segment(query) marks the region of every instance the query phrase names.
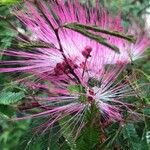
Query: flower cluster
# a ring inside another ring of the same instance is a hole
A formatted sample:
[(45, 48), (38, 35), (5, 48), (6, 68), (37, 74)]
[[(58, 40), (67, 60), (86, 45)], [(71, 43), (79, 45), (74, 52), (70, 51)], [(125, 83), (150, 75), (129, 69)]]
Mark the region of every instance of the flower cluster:
[[(23, 72), (34, 75), (38, 80), (39, 83), (33, 82), (27, 85), (31, 88), (42, 89), (46, 92), (48, 96), (34, 96), (42, 112), (25, 117), (19, 118), (17, 119), (24, 119), (30, 117), (34, 117), (45, 116), (49, 117), (48, 121), (44, 124), (47, 128), (51, 127), (54, 123), (58, 122), (64, 118), (69, 117), (69, 119), (64, 126), (73, 125), (77, 129), (76, 134), (79, 133), (86, 123), (86, 114), (93, 106), (97, 108), (98, 118), (100, 118), (100, 122), (121, 121), (123, 120), (122, 112), (126, 110), (132, 113), (132, 105), (124, 102), (127, 97), (136, 95), (136, 91), (132, 86), (126, 76), (120, 76), (124, 71), (126, 66), (143, 55), (144, 51), (150, 45), (150, 41), (145, 33), (136, 35), (136, 42), (132, 43), (125, 39), (115, 36), (103, 33), (95, 33), (95, 36), (103, 36), (109, 43), (118, 47), (120, 53), (117, 53), (107, 46), (101, 44), (95, 40), (80, 33), (63, 26), (69, 23), (78, 23), (85, 25), (95, 26), (103, 30), (127, 34), (136, 34), (133, 29), (126, 32), (121, 23), (121, 18), (119, 15), (115, 17), (110, 16), (106, 10), (99, 7), (99, 6), (96, 2), (96, 6), (91, 7), (81, 4), (78, 0), (57, 1), (52, 1), (44, 2), (43, 0), (39, 1), (29, 2), (25, 0), (24, 8), (20, 10), (17, 7), (13, 12), (16, 16), (24, 25), (31, 34), (30, 36), (19, 33), (18, 40), (22, 43), (21, 47), (13, 48), (4, 52), (4, 54), (15, 58), (17, 57), (20, 59), (7, 61), (2, 61), (1, 64), (8, 66), (5, 68), (1, 67), (0, 72)], [(33, 47), (27, 47), (31, 42)], [(30, 100), (33, 97), (29, 97)]]

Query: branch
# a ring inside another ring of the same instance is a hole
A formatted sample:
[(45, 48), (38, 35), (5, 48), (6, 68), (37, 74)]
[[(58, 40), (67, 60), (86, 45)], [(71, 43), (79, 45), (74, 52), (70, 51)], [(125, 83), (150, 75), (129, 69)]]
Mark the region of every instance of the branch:
[(36, 0), (36, 3), (38, 8), (41, 12), (43, 16), (50, 26), (54, 32), (56, 36), (59, 46), (60, 49), (59, 50), (62, 54), (62, 55), (70, 70), (72, 74), (77, 80), (80, 84), (81, 83), (79, 78), (74, 71), (68, 61), (64, 53), (64, 52), (60, 39), (58, 31), (60, 29), (55, 29), (51, 22), (42, 10), (40, 3)]
[(75, 29), (79, 27), (83, 28), (84, 29), (91, 30), (97, 32), (98, 32), (109, 35), (118, 37), (129, 41), (129, 42), (133, 42), (134, 44), (135, 41), (134, 36), (130, 35), (127, 35), (123, 33), (119, 33), (118, 31), (111, 31), (99, 28), (100, 27), (95, 26), (85, 25), (77, 23), (67, 23), (69, 24), (65, 24), (64, 27), (68, 28)]

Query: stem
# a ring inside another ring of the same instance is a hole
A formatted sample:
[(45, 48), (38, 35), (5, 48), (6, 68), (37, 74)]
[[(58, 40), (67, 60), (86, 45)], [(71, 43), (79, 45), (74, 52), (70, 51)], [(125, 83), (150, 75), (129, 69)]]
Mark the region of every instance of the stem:
[(77, 79), (78, 83), (81, 83), (79, 78), (74, 71), (68, 61), (64, 53), (62, 45), (60, 39), (58, 32), (59, 29), (55, 29), (55, 31), (54, 31), (56, 35), (56, 39), (57, 38), (60, 49), (60, 53), (61, 52), (64, 59), (67, 64), (72, 75)]
[(130, 42), (134, 43), (135, 41), (134, 37), (132, 36), (134, 35), (127, 35), (123, 33), (121, 33), (117, 31), (111, 31), (103, 29), (100, 28), (96, 26), (86, 25), (78, 23), (74, 22), (76, 23), (69, 23), (64, 25), (65, 28), (75, 29), (73, 30), (80, 28), (89, 30), (102, 33), (105, 34), (113, 36), (124, 39)]
[(87, 60), (87, 58), (86, 58), (83, 70), (82, 75), (82, 79), (83, 77), (85, 72)]
[(38, 7), (46, 21), (47, 21), (54, 32), (56, 36), (59, 46), (59, 49), (58, 49), (61, 53), (64, 59), (67, 64), (72, 75), (77, 79), (78, 83), (82, 83), (81, 82), (79, 78), (74, 71), (68, 61), (64, 53), (64, 52), (61, 42), (58, 31), (59, 29), (58, 27), (57, 29), (55, 28), (54, 27), (51, 22), (48, 18), (44, 13), (42, 10), (42, 9), (39, 2), (36, 0), (37, 7)]

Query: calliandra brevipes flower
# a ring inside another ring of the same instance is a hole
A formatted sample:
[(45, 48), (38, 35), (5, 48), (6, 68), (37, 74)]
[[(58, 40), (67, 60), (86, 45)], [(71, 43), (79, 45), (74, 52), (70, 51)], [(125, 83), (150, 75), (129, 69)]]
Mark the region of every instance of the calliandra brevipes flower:
[(43, 96), (37, 95), (26, 97), (32, 101), (34, 97), (35, 102), (30, 104), (34, 104), (34, 107), (30, 107), (33, 109), (39, 107), (40, 112), (32, 114), (30, 110), (29, 112), (28, 109), (20, 106), (19, 109), (25, 111), (27, 116), (15, 119), (18, 120), (33, 118), (38, 118), (42, 117), (46, 118), (46, 122), (40, 124), (39, 128), (44, 132), (45, 132), (50, 128), (54, 126), (58, 123), (62, 126), (61, 130), (62, 133), (68, 130), (70, 131), (67, 136), (72, 136), (76, 139), (81, 131), (86, 125), (88, 121), (87, 116), (93, 106), (96, 108), (96, 113), (94, 117), (98, 120), (100, 120), (99, 124), (107, 125), (111, 122), (122, 122), (124, 117), (123, 117), (122, 113), (127, 111), (132, 114), (136, 114), (132, 109), (132, 104), (125, 103), (124, 101), (127, 97), (131, 96), (135, 96), (137, 94), (130, 84), (126, 78), (119, 80), (118, 78), (121, 72), (123, 71), (126, 64), (119, 63), (112, 66), (101, 70), (99, 73), (99, 77), (97, 76), (97, 72), (94, 71), (90, 77), (90, 70), (85, 70), (84, 75), (80, 78), (80, 73), (75, 75), (77, 75), (82, 83), (76, 83), (78, 80), (75, 78), (71, 79), (69, 76), (69, 73), (64, 72), (53, 77), (47, 84), (31, 82), (26, 82), (26, 85), (32, 89), (43, 90), (44, 94)]
[(33, 86), (45, 89), (48, 93), (47, 97), (34, 96), (34, 98), (37, 102), (42, 112), (17, 119), (25, 119), (31, 117), (36, 117), (45, 116), (49, 117), (48, 121), (41, 126), (47, 129), (57, 122), (62, 120), (67, 117), (69, 117), (68, 121), (64, 123), (64, 128), (66, 127), (73, 126), (72, 132), (76, 131), (76, 136), (86, 124), (86, 112), (94, 105), (99, 113), (98, 117), (107, 121), (122, 121), (122, 111), (126, 108), (129, 112), (134, 113), (130, 107), (130, 105), (123, 102), (126, 97), (136, 95), (135, 91), (125, 79), (117, 82), (118, 77), (128, 63), (130, 63), (130, 56), (133, 59), (138, 58), (149, 44), (149, 40), (145, 35), (141, 41), (139, 36), (136, 43), (131, 43), (123, 38), (103, 33), (97, 33), (96, 37), (102, 35), (110, 44), (115, 45), (120, 49), (120, 55), (112, 52), (111, 46), (101, 44), (97, 41), (78, 32), (64, 27), (68, 23), (77, 22), (84, 25), (96, 25), (96, 26), (110, 31), (125, 32), (121, 24), (121, 19), (118, 15), (115, 19), (108, 14), (107, 11), (99, 8), (98, 6), (90, 8), (86, 5), (82, 5), (79, 1), (49, 1), (46, 3), (43, 1), (36, 1), (36, 3), (29, 2), (25, 0), (25, 4), (24, 9), (21, 10), (15, 9), (14, 13), (23, 23), (31, 33), (31, 37), (25, 35), (19, 34), (17, 39), (22, 42), (20, 43), (21, 48), (12, 48), (4, 52), (5, 55), (19, 57), (19, 60), (13, 60), (0, 62), (3, 65), (13, 66), (10, 68), (0, 68), (0, 72), (23, 72), (35, 75), (43, 81), (50, 82), (50, 88), (46, 84), (40, 85), (34, 83), (30, 85)]
[[(74, 60), (79, 67), (84, 60), (82, 53), (83, 49), (88, 46), (91, 46), (93, 50), (90, 54), (92, 56), (90, 62), (89, 67), (97, 70), (102, 68), (98, 61), (93, 61), (101, 57), (105, 57), (105, 64), (112, 64), (117, 63), (117, 61), (127, 62), (129, 63), (134, 60), (138, 59), (143, 54), (145, 50), (149, 45), (150, 42), (146, 34), (137, 34), (134, 30), (130, 29), (127, 33), (136, 34), (137, 39), (134, 44), (123, 38), (118, 37), (103, 33), (98, 33), (96, 34), (101, 35), (111, 44), (116, 45), (120, 52), (120, 54), (115, 53), (109, 47), (105, 46), (94, 40), (80, 33), (63, 26), (69, 23), (75, 23), (92, 26), (96, 26), (101, 29), (106, 30), (115, 31), (116, 34), (120, 32), (126, 34), (125, 30), (121, 23), (121, 18), (119, 15), (115, 17), (110, 16), (106, 10), (102, 8), (100, 8), (98, 4), (94, 7), (90, 7), (86, 5), (81, 4), (78, 0), (74, 1), (67, 0), (66, 2), (60, 1), (48, 1), (47, 3), (42, 0), (40, 1), (34, 1), (34, 3), (25, 0), (24, 7), (23, 9), (15, 8), (13, 12), (16, 16), (26, 27), (31, 34), (30, 36), (19, 33), (17, 41), (20, 41), (19, 46), (15, 48), (15, 47), (6, 50), (4, 54), (15, 57), (19, 57), (19, 60), (3, 61), (0, 65), (5, 65), (5, 69), (1, 67), (0, 72), (28, 72), (36, 74), (42, 74), (47, 72), (47, 75), (53, 73), (53, 69), (57, 63), (61, 63), (64, 59), (69, 59)], [(136, 28), (135, 30), (140, 30)]]

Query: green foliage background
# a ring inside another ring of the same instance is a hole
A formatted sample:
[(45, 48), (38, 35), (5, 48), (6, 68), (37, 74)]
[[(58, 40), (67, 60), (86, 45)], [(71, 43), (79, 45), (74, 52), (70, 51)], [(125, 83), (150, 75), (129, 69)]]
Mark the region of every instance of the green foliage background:
[[(14, 121), (7, 121), (13, 116), (21, 114), (15, 110), (16, 104), (17, 103), (24, 100), (25, 94), (27, 89), (19, 86), (13, 82), (13, 77), (8, 74), (0, 74), (0, 150), (25, 150), (23, 149), (32, 150), (47, 150), (50, 146), (50, 150), (55, 150), (59, 149), (64, 150), (100, 150), (98, 149), (106, 150), (110, 150), (119, 147), (124, 150), (150, 150), (150, 137), (148, 137), (150, 130), (150, 121), (149, 117), (144, 116), (144, 122), (134, 123), (135, 122), (125, 123), (121, 128), (117, 123), (113, 124), (107, 129), (108, 137), (106, 141), (100, 146), (97, 144), (99, 137), (97, 130), (92, 128), (89, 128), (85, 130), (80, 138), (77, 143), (74, 143), (70, 135), (69, 139), (64, 131), (63, 136), (66, 140), (62, 139), (63, 142), (59, 141), (59, 144), (55, 142), (59, 137), (55, 136), (51, 139), (49, 135), (56, 132), (55, 130), (47, 131), (49, 132), (44, 135), (36, 135), (30, 130), (32, 125), (34, 127), (35, 122), (40, 124), (40, 119), (35, 121), (30, 120), (20, 121), (18, 122)], [(131, 22), (133, 18), (137, 20), (143, 24), (142, 15), (146, 13), (146, 8), (150, 7), (150, 0), (100, 0), (100, 3), (106, 7), (114, 14), (121, 10), (124, 21), (124, 25), (127, 26)], [(18, 34), (11, 30), (9, 24), (1, 18), (9, 15), (12, 6), (19, 2), (19, 0), (0, 0), (0, 47), (1, 55), (0, 59), (5, 59), (2, 55), (3, 49), (10, 47), (14, 38), (12, 38)], [(142, 83), (150, 81), (150, 65), (149, 58), (137, 61), (134, 65), (135, 65), (135, 69), (139, 70), (140, 82)], [(144, 115), (150, 115), (150, 94), (146, 93), (138, 104), (142, 103), (146, 107), (142, 110)], [(20, 26), (17, 20), (16, 21), (12, 15), (9, 19), (19, 26)], [(148, 50), (147, 55), (150, 55), (150, 50)], [(91, 0), (91, 4), (93, 4), (93, 0)], [(115, 142), (115, 147), (113, 146)], [(85, 0), (83, 0), (84, 4)]]

